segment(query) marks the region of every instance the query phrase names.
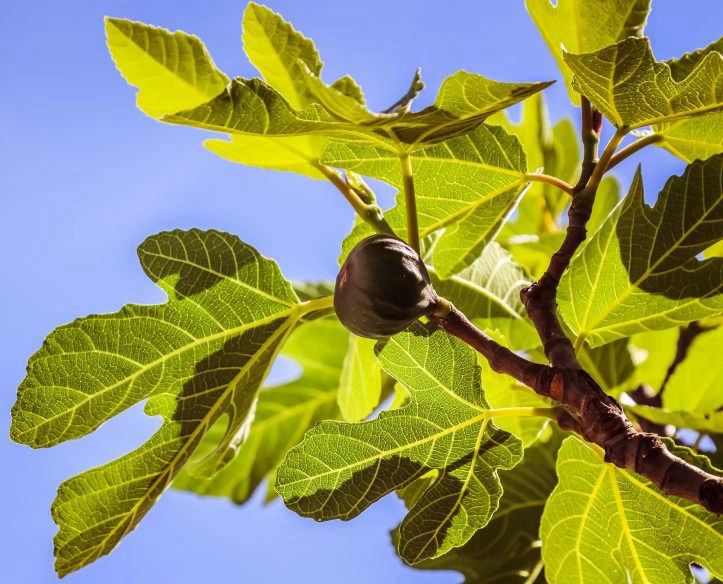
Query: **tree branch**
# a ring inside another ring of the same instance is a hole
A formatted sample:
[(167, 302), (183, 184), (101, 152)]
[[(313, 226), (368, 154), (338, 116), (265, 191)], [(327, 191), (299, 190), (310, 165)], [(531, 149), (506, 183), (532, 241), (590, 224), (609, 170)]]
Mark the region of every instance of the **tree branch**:
[(618, 151), (611, 159), (608, 167), (608, 171), (624, 160), (646, 146), (663, 140), (663, 137), (654, 133), (639, 139)]
[(541, 365), (530, 361), (516, 354), (484, 334), (461, 312), (448, 301), (440, 298), (428, 317), (448, 333), (459, 338), (482, 354), (489, 362), (493, 370), (510, 375), (543, 396), (554, 400), (562, 405), (557, 414), (557, 422), (561, 428), (578, 433), (586, 440), (599, 446), (605, 451), (605, 462), (611, 462), (620, 468), (633, 471), (647, 478), (666, 494), (681, 497), (701, 505), (713, 513), (723, 514), (723, 478), (709, 474), (669, 452), (658, 435), (637, 431), (624, 414), (622, 407), (611, 397), (583, 370)]
[(621, 468), (637, 472), (648, 479), (666, 494), (685, 498), (699, 504), (714, 513), (723, 513), (723, 478), (709, 474), (670, 453), (657, 434), (637, 431), (615, 399), (607, 395), (579, 363), (573, 346), (563, 329), (557, 314), (557, 288), (576, 251), (586, 238), (586, 224), (590, 217), (598, 186), (627, 130), (619, 127), (598, 160), (597, 149), (602, 121), (601, 115), (583, 96), (582, 101), (582, 137), (584, 152), (580, 178), (573, 190), (573, 200), (568, 213), (568, 225), (566, 235), (560, 248), (551, 258), (547, 269), (539, 281), (521, 291), (521, 298), (543, 344), (544, 352), (552, 366), (534, 363), (502, 346), (479, 330), (457, 309), (445, 299), (439, 299), (428, 317), (449, 333), (458, 337), (481, 353), (489, 362), (493, 370), (510, 375), (539, 394), (561, 403), (556, 419), (560, 427), (577, 433), (586, 440), (601, 447), (605, 454), (605, 460)]

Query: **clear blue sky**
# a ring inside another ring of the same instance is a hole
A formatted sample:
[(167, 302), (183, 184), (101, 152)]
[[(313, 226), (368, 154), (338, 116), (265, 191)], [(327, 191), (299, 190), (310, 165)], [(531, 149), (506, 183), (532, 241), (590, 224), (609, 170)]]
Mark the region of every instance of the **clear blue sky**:
[[(0, 134), (0, 223), (4, 266), (0, 296), (0, 424), (7, 436), (11, 406), (27, 360), (52, 328), (84, 314), (114, 311), (127, 302), (162, 302), (161, 294), (140, 271), (134, 249), (147, 235), (169, 228), (210, 227), (230, 231), (278, 260), (287, 278), (333, 278), (340, 241), (352, 223), (351, 211), (330, 185), (291, 175), (236, 166), (201, 149), (202, 132), (157, 124), (134, 108), (134, 93), (116, 72), (104, 45), (102, 16), (107, 15), (130, 18), (195, 33), (205, 41), (217, 64), (229, 75), (255, 75), (241, 50), (240, 25), (244, 0), (77, 0), (73, 2), (25, 0), (4, 3), (0, 28), (0, 54), (2, 130)], [(190, 583), (199, 581), (353, 583), (458, 582), (457, 574), (421, 573), (404, 567), (394, 554), (386, 532), (404, 515), (401, 504), (391, 495), (350, 523), (316, 523), (298, 518), (277, 502), (265, 509), (257, 499), (239, 509), (228, 502), (169, 491), (112, 555), (67, 578), (71, 583)], [(315, 40), (326, 63), (324, 75), (328, 81), (348, 72), (360, 82), (372, 107), (385, 108), (402, 94), (415, 68), (421, 65), (428, 90), (419, 105), (430, 103), (442, 78), (461, 68), (504, 81), (533, 81), (559, 78), (553, 60), (520, 1), (291, 1), (271, 0), (267, 3)], [(158, 425), (136, 406), (84, 439), (39, 452), (0, 439), (2, 527), (0, 531), (0, 581), (27, 584), (53, 582), (52, 539), (55, 529), (48, 510), (58, 484), (68, 477), (121, 455), (143, 442)], [(719, 0), (655, 1), (647, 30), (658, 58), (671, 58), (711, 42), (720, 35), (723, 10)], [(656, 193), (670, 174), (682, 172), (682, 163), (655, 149), (642, 155), (648, 199)], [(572, 113), (562, 83), (547, 91), (554, 120)], [(626, 187), (635, 166), (628, 162), (618, 170)]]

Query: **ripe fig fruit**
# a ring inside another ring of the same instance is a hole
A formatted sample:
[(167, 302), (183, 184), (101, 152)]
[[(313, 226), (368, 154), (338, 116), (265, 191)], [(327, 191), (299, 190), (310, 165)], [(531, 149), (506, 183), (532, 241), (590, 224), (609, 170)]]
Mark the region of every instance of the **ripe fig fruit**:
[(359, 336), (375, 339), (384, 339), (403, 330), (434, 307), (437, 298), (424, 263), (416, 251), (400, 239), (388, 235), (378, 234), (367, 238), (358, 243), (349, 254), (336, 279), (334, 299), (334, 308), (339, 319), (346, 328)]

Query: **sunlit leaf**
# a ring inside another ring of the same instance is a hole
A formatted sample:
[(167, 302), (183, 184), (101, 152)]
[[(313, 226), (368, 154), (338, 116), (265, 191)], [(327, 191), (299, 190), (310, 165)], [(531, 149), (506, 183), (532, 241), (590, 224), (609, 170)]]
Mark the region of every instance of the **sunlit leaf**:
[(644, 204), (641, 175), (637, 173), (628, 195), (584, 246), (561, 281), (558, 300), (565, 321), (577, 335), (586, 338), (594, 346), (637, 333), (674, 327), (708, 316), (714, 316), (723, 312), (723, 261), (720, 257), (700, 260), (695, 257), (720, 238), (723, 221), (723, 190), (721, 186), (723, 155), (717, 155), (705, 161), (697, 161), (689, 165), (682, 176), (669, 178), (653, 209)]
[[(303, 367), (301, 376), (291, 382), (263, 389), (259, 395), (254, 419), (247, 438), (232, 461), (210, 478), (202, 478), (183, 470), (173, 483), (174, 488), (191, 491), (201, 494), (227, 497), (238, 504), (246, 501), (282, 460), (287, 450), (299, 442), (305, 431), (321, 420), (337, 418), (339, 414), (336, 402), (343, 361), (346, 353), (345, 344), (349, 335), (335, 319), (320, 319), (303, 325), (292, 332), (280, 355), (291, 358)], [(209, 430), (198, 449), (197, 456), (202, 457), (224, 436), (225, 424), (219, 421)]]
[(411, 395), (411, 402), (403, 408), (381, 413), (376, 420), (359, 423), (323, 422), (307, 434), (301, 444), (290, 451), (277, 476), (277, 489), (288, 506), (299, 514), (321, 520), (353, 518), (385, 494), (403, 488), (431, 470), (439, 470), (438, 477), (411, 509), (400, 528), (399, 553), (406, 561), (412, 563), (437, 556), (465, 542), (491, 519), (502, 491), (496, 470), (512, 468), (522, 457), (521, 441), (492, 425), (491, 418), (495, 412), (489, 408), (480, 387), (480, 376), (474, 350), (442, 331), (430, 332), (419, 324), (395, 336), (380, 347), (379, 356), (386, 371), (403, 383)]
[(267, 7), (251, 1), (245, 9), (242, 22), (244, 50), (250, 61), (259, 71), (265, 80), (285, 97), (292, 107), (300, 109), (315, 102), (312, 95), (308, 92), (301, 76), (301, 64), (317, 75), (321, 72), (322, 64), (319, 54), (312, 40), (305, 37), (279, 15)]
[(526, 449), (521, 463), (501, 476), (504, 490), (498, 510), (488, 525), (476, 533), (464, 546), (451, 550), (443, 556), (416, 564), (415, 568), (426, 570), (453, 570), (461, 572), (465, 577), (465, 584), (487, 584), (491, 582), (510, 584), (544, 584), (545, 580), (540, 554), (539, 523), (545, 503), (556, 483), (555, 460), (560, 441), (556, 436), (547, 441)]
[(565, 80), (573, 104), (579, 104), (579, 96), (571, 84), (572, 72), (563, 58), (564, 51), (577, 54), (597, 51), (629, 37), (642, 35), (650, 7), (650, 0), (609, 0), (605, 2), (584, 0), (526, 0), (526, 7), (556, 60)]
[[(447, 277), (460, 271), (471, 264), (480, 254), (485, 245), (493, 239), (519, 199), (525, 182), (526, 160), (518, 140), (500, 127), (481, 125), (468, 134), (416, 150), (411, 155), (421, 239), (445, 227), (445, 230), (435, 249), (433, 262), (440, 277)], [(333, 144), (327, 149), (323, 161), (328, 164), (345, 168), (382, 180), (402, 190), (402, 177), (398, 157), (385, 149), (348, 144)], [(399, 236), (406, 236), (404, 195), (399, 193), (396, 207), (386, 214), (388, 220)], [(371, 234), (369, 226), (359, 225), (344, 242), (344, 255), (361, 239)]]
[(648, 39), (631, 37), (598, 51), (581, 54), (564, 53), (564, 60), (574, 73), (573, 88), (588, 98), (604, 115), (618, 127), (635, 128), (698, 116), (723, 108), (723, 57), (719, 51), (712, 51), (705, 55), (684, 78), (676, 78), (668, 63), (655, 61)]
[(209, 428), (223, 416), (229, 421), (208, 454), (193, 465), (198, 473), (212, 473), (230, 461), (252, 422), (258, 390), (282, 344), (306, 310), (279, 271), (278, 266), (235, 237), (218, 231), (169, 231), (148, 238), (138, 249), (144, 272), (168, 294), (168, 302), (157, 305), (127, 305), (119, 313), (83, 318), (55, 330), (31, 359), (13, 411), (12, 439), (36, 447), (47, 447), (88, 434), (110, 418), (147, 397), (146, 414), (163, 417), (163, 425), (144, 445), (119, 459), (63, 482), (53, 506), (53, 516), (60, 529), (55, 541), (58, 574), (65, 575), (108, 553), (144, 516), (189, 459)]
[(137, 105), (147, 115), (157, 118), (165, 114), (194, 107), (207, 101), (221, 92), (229, 81), (226, 75), (217, 69), (205, 47), (198, 37), (179, 31), (172, 33), (165, 29), (133, 21), (115, 18), (106, 18), (106, 34), (108, 46), (116, 66), (128, 83), (138, 88)]
[[(723, 575), (723, 519), (688, 501), (663, 495), (651, 483), (634, 473), (603, 462), (602, 456), (577, 438), (565, 439), (556, 461), (559, 482), (545, 508), (541, 521), (542, 551), (548, 581), (552, 584), (646, 582), (650, 584), (680, 584), (693, 582), (689, 564), (696, 561), (717, 576)], [(705, 457), (694, 457), (688, 449), (675, 448), (675, 453), (713, 472)]]

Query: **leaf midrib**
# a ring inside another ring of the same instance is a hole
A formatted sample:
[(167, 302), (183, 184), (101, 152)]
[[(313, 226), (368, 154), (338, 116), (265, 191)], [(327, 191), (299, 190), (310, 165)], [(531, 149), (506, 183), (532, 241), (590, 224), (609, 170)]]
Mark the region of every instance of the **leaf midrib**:
[[(676, 239), (675, 244), (669, 247), (653, 264), (649, 265), (643, 274), (634, 282), (629, 282), (627, 287), (622, 293), (617, 295), (612, 303), (607, 306), (606, 312), (595, 320), (589, 323), (584, 331), (580, 331), (579, 334), (589, 335), (600, 330), (594, 327), (606, 318), (626, 299), (630, 296), (634, 290), (638, 288), (640, 283), (649, 277), (654, 271), (657, 266), (680, 248), (682, 243), (699, 225), (705, 221), (708, 215), (716, 211), (723, 198), (719, 198), (716, 203), (711, 205), (698, 219), (690, 228), (685, 231)], [(585, 313), (589, 312), (590, 305), (594, 296), (592, 294)], [(642, 209), (643, 216), (649, 221), (645, 212), (645, 208)], [(605, 258), (607, 258), (607, 250), (610, 250), (609, 244), (606, 249)], [(611, 230), (617, 229), (617, 222), (615, 227), (611, 226)], [(656, 228), (656, 232), (660, 232), (660, 225)], [(623, 218), (621, 216), (618, 221)], [(601, 265), (605, 262), (600, 262)], [(623, 323), (616, 323), (619, 325)]]
[[(99, 550), (95, 558), (99, 558), (106, 550), (105, 545), (118, 531), (125, 522), (126, 526), (117, 541), (123, 538), (137, 524), (136, 515), (147, 499), (147, 495), (152, 492), (164, 477), (169, 477), (168, 483), (173, 477), (176, 463), (186, 451), (189, 446), (193, 444), (197, 435), (205, 431), (213, 421), (219, 404), (224, 403), (226, 396), (236, 391), (236, 381), (244, 375), (276, 340), (277, 336), (288, 335), (294, 326), (290, 326), (292, 318), (278, 328), (249, 359), (242, 367), (234, 378), (227, 384), (225, 389), (216, 401), (215, 405), (199, 420), (194, 430), (186, 436), (183, 444), (168, 462), (163, 470), (157, 476), (133, 506), (126, 512), (120, 514), (116, 517), (127, 516), (127, 520), (122, 521), (103, 538), (100, 543), (89, 548), (82, 555), (93, 549)], [(276, 349), (277, 353), (281, 347), (278, 342)], [(77, 555), (66, 562), (71, 563)], [(273, 362), (273, 357), (269, 362), (269, 368)], [(111, 550), (117, 542), (110, 547)], [(90, 495), (96, 494), (95, 490)]]
[[(208, 92), (195, 83), (180, 76), (177, 71), (170, 69), (167, 65), (158, 58), (150, 53), (147, 49), (143, 47), (131, 36), (130, 36), (117, 25), (114, 19), (108, 19), (108, 23), (142, 53), (147, 56), (171, 74), (175, 78), (179, 80), (185, 85), (194, 90), (197, 95), (202, 98), (204, 102), (217, 96)], [(214, 67), (212, 62), (209, 62), (211, 75), (217, 75), (224, 79), (228, 83), (228, 77), (220, 71)], [(172, 32), (161, 29), (156, 29), (166, 34), (176, 45), (179, 42)], [(195, 75), (197, 62), (195, 58), (193, 60), (193, 69)], [(188, 35), (190, 38), (189, 43), (197, 39), (192, 35)], [(165, 39), (162, 44), (165, 55)]]
[[(260, 320), (246, 323), (234, 328), (223, 330), (215, 334), (204, 337), (200, 337), (191, 342), (180, 347), (171, 352), (164, 355), (140, 368), (133, 373), (95, 393), (87, 394), (87, 397), (70, 407), (55, 415), (45, 419), (42, 423), (14, 436), (21, 443), (23, 437), (32, 432), (36, 437), (39, 430), (61, 417), (65, 415), (71, 414), (68, 427), (72, 424), (73, 417), (77, 409), (90, 401), (103, 396), (108, 392), (134, 379), (170, 359), (200, 345), (206, 344), (225, 337), (243, 332), (248, 329), (255, 328), (293, 314), (297, 309), (297, 305), (271, 315)], [(51, 442), (43, 444), (43, 446), (51, 446), (61, 442), (67, 428), (59, 436), (55, 437)]]

